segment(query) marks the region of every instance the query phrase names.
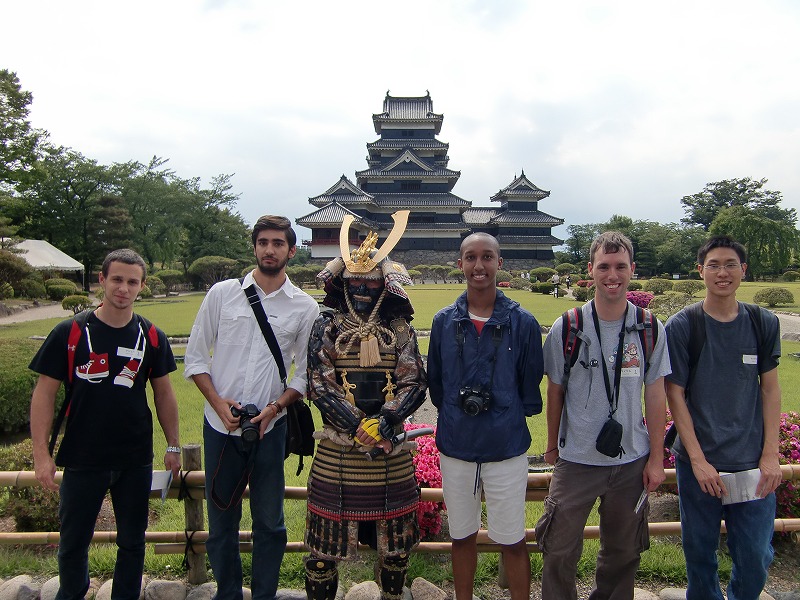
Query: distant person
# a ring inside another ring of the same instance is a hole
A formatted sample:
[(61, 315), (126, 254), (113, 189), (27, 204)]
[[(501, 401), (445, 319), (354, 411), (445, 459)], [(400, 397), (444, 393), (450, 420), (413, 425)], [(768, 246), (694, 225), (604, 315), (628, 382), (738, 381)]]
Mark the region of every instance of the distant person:
[[(641, 552), (649, 547), (647, 520), (646, 493), (656, 490), (664, 480), (663, 450), (666, 404), (663, 376), (670, 372), (663, 326), (653, 317), (648, 326), (655, 343), (649, 356), (639, 333), (636, 307), (626, 300), (627, 287), (635, 268), (631, 240), (617, 232), (605, 232), (591, 244), (588, 271), (596, 290), (594, 300), (565, 314), (571, 324), (579, 316), (583, 322), (577, 360), (569, 370), (563, 338), (562, 316), (554, 322), (544, 344), (545, 368), (548, 377), (547, 396), (547, 449), (544, 460), (555, 466), (543, 514), (534, 530), (543, 555), (542, 596), (548, 599), (573, 600), (577, 597), (576, 572), (583, 545), (584, 526), (595, 501), (600, 498), (600, 544), (592, 599), (631, 598)], [(645, 410), (641, 412), (643, 386)]]
[(554, 273), (551, 279), (551, 283), (552, 283), (554, 288), (553, 290), (553, 294), (555, 298), (558, 298), (560, 279), (560, 275), (559, 277), (558, 273)]
[(532, 441), (525, 418), (542, 412), (542, 402), (539, 385), (543, 374), (541, 330), (534, 316), (496, 289), (496, 274), (503, 264), (497, 239), (485, 233), (474, 233), (465, 238), (461, 245), (458, 266), (464, 274), (468, 288), (452, 305), (441, 310), (434, 316), (428, 355), (428, 374), (431, 399), (439, 411), (436, 440), (440, 455), (444, 500), (447, 505), (456, 600), (472, 600), (477, 558), (477, 533), (481, 525), (482, 491), (485, 498), (489, 537), (500, 545), (512, 600), (522, 600), (530, 597), (530, 561), (525, 539), (525, 499), (528, 471), (527, 452)]
[[(209, 534), (206, 546), (212, 570), (218, 586), (215, 600), (242, 600), (242, 568), (239, 547), (239, 529), (242, 512), (241, 495), (249, 480), (253, 540), (252, 565), (252, 599), (270, 600), (276, 597), (280, 568), (287, 541), (283, 510), (284, 490), (284, 460), (287, 407), (304, 396), (306, 389), (306, 355), (309, 333), (319, 311), (316, 301), (291, 282), (285, 272), (288, 261), (296, 254), (296, 236), (288, 219), (281, 216), (261, 216), (253, 227), (252, 240), (257, 266), (241, 280), (231, 279), (214, 284), (206, 295), (193, 325), (185, 356), (185, 378), (192, 379), (206, 400), (203, 431)], [(260, 303), (277, 340), (287, 373), (293, 361), (295, 368), (291, 381), (282, 381), (276, 361), (267, 343), (248, 299), (247, 292), (252, 292)], [(242, 424), (257, 426), (255, 442), (242, 437)]]
[[(736, 293), (747, 270), (745, 247), (725, 235), (709, 239), (697, 252), (698, 269), (706, 288), (706, 300), (686, 308), (669, 319), (666, 328), (673, 372), (667, 378), (668, 401), (679, 436), (674, 445), (679, 493), (683, 551), (686, 559), (688, 600), (722, 599), (716, 554), (720, 536), (720, 522), (724, 519), (727, 530), (727, 543), (733, 564), (727, 595), (728, 600), (755, 600), (761, 596), (773, 557), (772, 540), (776, 510), (775, 490), (782, 480), (778, 455), (781, 395), (777, 367), (781, 352), (779, 322), (774, 314), (762, 308), (737, 302)], [(729, 491), (720, 472), (739, 472), (757, 469), (754, 500), (725, 504)], [(692, 364), (692, 347), (702, 348)]]
[[(61, 322), (53, 329), (33, 359), (29, 368), (40, 374), (31, 399), (31, 432), (36, 479), (47, 489), (60, 491), (59, 518), (61, 524), (58, 553), (59, 585), (56, 600), (82, 600), (89, 588), (88, 550), (103, 499), (109, 491), (116, 521), (118, 547), (113, 576), (112, 599), (133, 600), (140, 598), (153, 466), (153, 422), (146, 395), (146, 381), (150, 381), (157, 416), (167, 442), (164, 466), (177, 476), (181, 467), (177, 402), (168, 375), (177, 368), (166, 335), (133, 312), (133, 304), (146, 282), (146, 264), (134, 250), (122, 249), (107, 254), (98, 279), (104, 295), (102, 304), (82, 321), (78, 317)], [(48, 436), (53, 426), (55, 395), (63, 381), (67, 390), (65, 401), (69, 408), (64, 436), (54, 462), (48, 446)], [(64, 469), (60, 489), (54, 480), (56, 465)]]
[(565, 278), (565, 281), (566, 289), (569, 290), (571, 285), (571, 275), (569, 274), (567, 274)]

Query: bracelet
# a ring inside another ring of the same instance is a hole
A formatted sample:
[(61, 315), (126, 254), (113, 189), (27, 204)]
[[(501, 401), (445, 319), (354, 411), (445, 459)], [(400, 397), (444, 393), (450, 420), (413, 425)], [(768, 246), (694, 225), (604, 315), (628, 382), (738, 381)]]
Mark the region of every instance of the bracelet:
[(554, 451), (558, 449), (558, 447), (555, 447), (551, 449), (544, 452), (543, 456)]
[(166, 453), (172, 453), (181, 454), (181, 448), (177, 446), (167, 446), (166, 451)]

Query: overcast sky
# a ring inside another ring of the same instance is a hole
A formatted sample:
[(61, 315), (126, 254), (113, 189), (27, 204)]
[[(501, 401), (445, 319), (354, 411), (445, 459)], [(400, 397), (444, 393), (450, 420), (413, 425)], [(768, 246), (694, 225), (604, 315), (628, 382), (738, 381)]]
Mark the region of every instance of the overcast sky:
[(1, 2), (0, 66), (16, 72), (24, 89), (33, 93), (31, 124), (50, 132), (53, 143), (70, 147), (104, 164), (162, 156), (181, 178), (200, 177), (206, 185), (215, 174), (232, 173), (240, 213), (250, 225), (263, 213), (280, 213), (295, 219), (316, 210), (307, 202), (345, 175), (355, 182), (354, 171), (366, 169), (366, 144), (377, 139), (370, 116), (381, 111), (385, 94), (413, 96), (430, 92), (435, 111), (445, 116), (439, 140), (449, 143), (450, 168), (462, 172), (454, 193), (478, 206), (497, 206), (488, 199), (522, 171), (551, 197), (540, 202), (539, 209), (566, 220), (554, 233), (564, 239), (567, 225), (604, 221), (616, 214), (662, 222), (678, 222), (683, 215), (679, 198), (700, 191), (707, 182), (739, 177), (768, 178), (768, 188), (783, 192), (784, 206), (800, 209), (800, 3), (793, 0), (657, 2), (640, 1), (406, 0), (402, 2), (348, 1), (160, 1), (5, 0)]

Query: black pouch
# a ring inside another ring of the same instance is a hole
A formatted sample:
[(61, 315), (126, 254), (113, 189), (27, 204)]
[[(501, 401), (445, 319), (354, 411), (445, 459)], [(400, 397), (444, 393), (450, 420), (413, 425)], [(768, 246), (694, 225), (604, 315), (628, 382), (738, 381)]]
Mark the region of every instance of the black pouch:
[(614, 458), (621, 457), (624, 452), (621, 443), (623, 432), (623, 425), (611, 417), (609, 417), (603, 426), (596, 440), (596, 450), (605, 455)]

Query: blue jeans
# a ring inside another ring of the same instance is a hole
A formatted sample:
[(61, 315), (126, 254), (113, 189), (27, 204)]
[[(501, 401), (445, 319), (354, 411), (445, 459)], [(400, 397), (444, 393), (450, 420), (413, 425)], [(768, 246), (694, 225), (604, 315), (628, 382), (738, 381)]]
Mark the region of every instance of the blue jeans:
[(117, 530), (117, 557), (114, 571), (111, 597), (115, 600), (138, 600), (140, 594), (145, 551), (145, 533), (148, 522), (148, 501), (152, 478), (152, 465), (118, 471), (65, 469), (60, 489), (59, 517), (61, 524), (58, 557), (60, 586), (55, 600), (82, 600), (89, 587), (88, 550), (94, 530), (96, 520), (106, 493), (110, 489)]
[[(204, 451), (209, 531), (206, 547), (217, 587), (216, 600), (242, 600), (242, 567), (239, 549), (239, 530), (242, 513), (242, 502), (238, 501), (235, 492), (238, 484), (244, 482), (248, 453), (244, 451), (240, 437), (217, 432), (205, 421), (204, 428)], [(287, 541), (283, 510), (284, 492), (284, 454), (287, 419), (283, 418), (253, 448), (252, 471), (249, 478), (253, 539), (251, 589), (253, 600), (271, 600), (275, 598), (279, 580), (279, 572)], [(211, 496), (212, 485), (220, 505)]]
[(720, 499), (703, 492), (696, 480), (690, 464), (677, 459), (676, 464), (679, 493), (682, 540), (688, 579), (687, 600), (723, 600), (718, 574), (717, 550), (720, 537), (720, 523), (724, 517), (727, 530), (727, 543), (733, 564), (731, 578), (727, 591), (727, 600), (757, 600), (767, 580), (768, 569), (773, 559), (772, 539), (776, 512), (776, 500), (774, 492), (760, 500), (727, 505), (723, 505)]

